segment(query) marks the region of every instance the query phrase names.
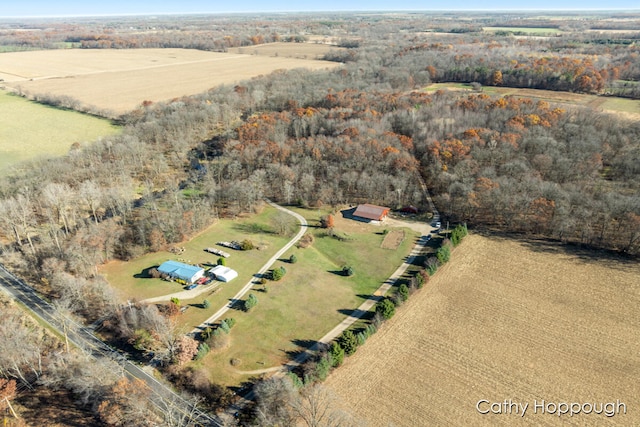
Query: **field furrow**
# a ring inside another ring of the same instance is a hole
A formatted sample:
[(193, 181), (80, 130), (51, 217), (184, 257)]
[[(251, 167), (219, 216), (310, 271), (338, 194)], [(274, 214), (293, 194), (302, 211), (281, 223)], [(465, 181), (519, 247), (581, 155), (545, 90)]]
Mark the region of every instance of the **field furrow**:
[[(640, 326), (637, 315), (640, 298), (640, 266), (635, 262), (542, 242), (525, 242), (471, 235), (453, 254), (451, 263), (440, 269), (424, 290), (417, 294), (362, 348), (329, 378), (327, 384), (337, 392), (347, 407), (373, 426), (458, 425), (635, 425), (640, 423), (640, 387), (635, 379), (640, 378)], [(626, 405), (627, 413), (608, 417), (594, 413), (572, 416), (534, 412), (534, 402), (614, 402), (618, 399)], [(475, 406), (480, 399), (496, 402), (511, 401), (530, 405), (523, 418), (520, 413), (480, 414)]]

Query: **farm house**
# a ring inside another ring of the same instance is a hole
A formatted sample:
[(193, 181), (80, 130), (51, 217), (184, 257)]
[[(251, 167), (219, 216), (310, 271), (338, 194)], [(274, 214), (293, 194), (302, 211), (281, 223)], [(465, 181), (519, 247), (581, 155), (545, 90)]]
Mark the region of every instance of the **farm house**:
[(382, 221), (388, 214), (391, 208), (368, 204), (360, 204), (356, 209), (353, 214), (353, 218), (361, 221), (377, 223)]
[(210, 270), (210, 273), (214, 275), (217, 280), (224, 282), (229, 282), (237, 277), (238, 273), (234, 270), (226, 266), (218, 265)]
[(158, 267), (158, 272), (166, 274), (172, 278), (183, 280), (188, 283), (193, 283), (204, 275), (204, 268), (170, 260), (163, 263)]

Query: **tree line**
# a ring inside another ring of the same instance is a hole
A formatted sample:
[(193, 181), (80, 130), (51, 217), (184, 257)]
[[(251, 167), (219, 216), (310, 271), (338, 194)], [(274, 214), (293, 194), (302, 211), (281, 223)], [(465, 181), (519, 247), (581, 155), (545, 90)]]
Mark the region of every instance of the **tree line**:
[[(456, 65), (471, 74), (482, 63), (494, 84), (509, 78), (508, 69), (522, 69), (525, 76), (545, 75), (541, 70), (573, 70), (574, 80), (593, 71), (612, 73), (612, 66), (635, 54), (634, 48), (622, 45), (611, 47), (612, 57), (597, 58), (571, 57), (571, 46), (541, 62), (541, 48), (530, 40), (496, 39), (497, 46), (483, 36), (387, 32), (399, 23), (384, 19), (378, 26), (338, 21), (320, 24), (333, 30), (352, 24), (363, 37), (360, 45), (344, 52), (344, 66), (330, 71), (284, 70), (233, 85), (220, 86), (198, 95), (155, 104), (148, 103), (120, 118), (124, 132), (85, 146), (74, 146), (65, 157), (37, 160), (0, 179), (1, 261), (24, 276), (34, 286), (69, 311), (91, 321), (110, 318), (110, 331), (117, 340), (153, 350), (168, 362), (182, 360), (182, 355), (194, 351), (193, 343), (181, 342), (169, 316), (155, 308), (123, 308), (97, 267), (113, 258), (125, 260), (181, 242), (219, 218), (253, 210), (265, 196), (281, 203), (312, 206), (368, 202), (397, 207), (411, 204), (427, 210), (419, 180), (424, 179), (444, 220), (465, 222), (471, 226), (539, 236), (637, 255), (640, 251), (640, 146), (638, 122), (587, 109), (515, 97), (493, 97), (485, 94), (450, 91), (427, 92), (420, 90)], [(198, 388), (212, 402), (223, 402), (226, 396), (200, 373), (193, 372)], [(620, 78), (635, 78), (635, 62), (619, 69)], [(578, 43), (576, 49), (601, 49), (601, 45)]]

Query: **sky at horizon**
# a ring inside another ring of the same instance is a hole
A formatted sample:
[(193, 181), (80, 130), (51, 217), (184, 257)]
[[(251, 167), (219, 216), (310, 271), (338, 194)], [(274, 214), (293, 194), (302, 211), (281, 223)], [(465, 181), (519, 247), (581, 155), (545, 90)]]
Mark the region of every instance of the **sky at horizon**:
[(342, 11), (395, 11), (494, 10), (621, 10), (640, 10), (639, 0), (610, 0), (606, 2), (599, 0), (542, 0), (522, 2), (511, 0), (478, 1), (470, 0), (459, 0), (453, 3), (431, 0), (400, 0), (392, 1), (368, 0), (328, 0), (313, 2), (296, 2), (281, 0), (273, 0), (268, 2), (257, 0), (239, 0), (228, 2), (205, 0), (164, 1), (152, 0), (114, 0), (102, 2), (93, 2), (85, 0), (24, 0), (20, 1), (8, 1), (0, 7), (0, 17), (34, 17), (128, 15), (215, 13), (285, 12)]

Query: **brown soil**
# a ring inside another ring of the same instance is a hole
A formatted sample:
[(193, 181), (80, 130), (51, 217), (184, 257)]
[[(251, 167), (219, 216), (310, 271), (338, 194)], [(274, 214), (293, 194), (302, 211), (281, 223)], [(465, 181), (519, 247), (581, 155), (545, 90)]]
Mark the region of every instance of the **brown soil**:
[(381, 248), (386, 249), (394, 250), (398, 248), (404, 239), (405, 238), (405, 234), (403, 230), (393, 230), (387, 234), (383, 240), (381, 244)]
[[(640, 316), (640, 263), (605, 256), (599, 252), (573, 250), (559, 245), (471, 235), (453, 253), (451, 262), (439, 270), (426, 287), (401, 308), (393, 318), (328, 379), (327, 385), (335, 390), (350, 410), (373, 426), (528, 425), (640, 425)], [(614, 402), (618, 399), (625, 404), (627, 412), (610, 418), (599, 414), (564, 416), (534, 413), (534, 402)], [(481, 415), (475, 407), (481, 398), (495, 403), (507, 400), (531, 404), (524, 417), (519, 414)]]

